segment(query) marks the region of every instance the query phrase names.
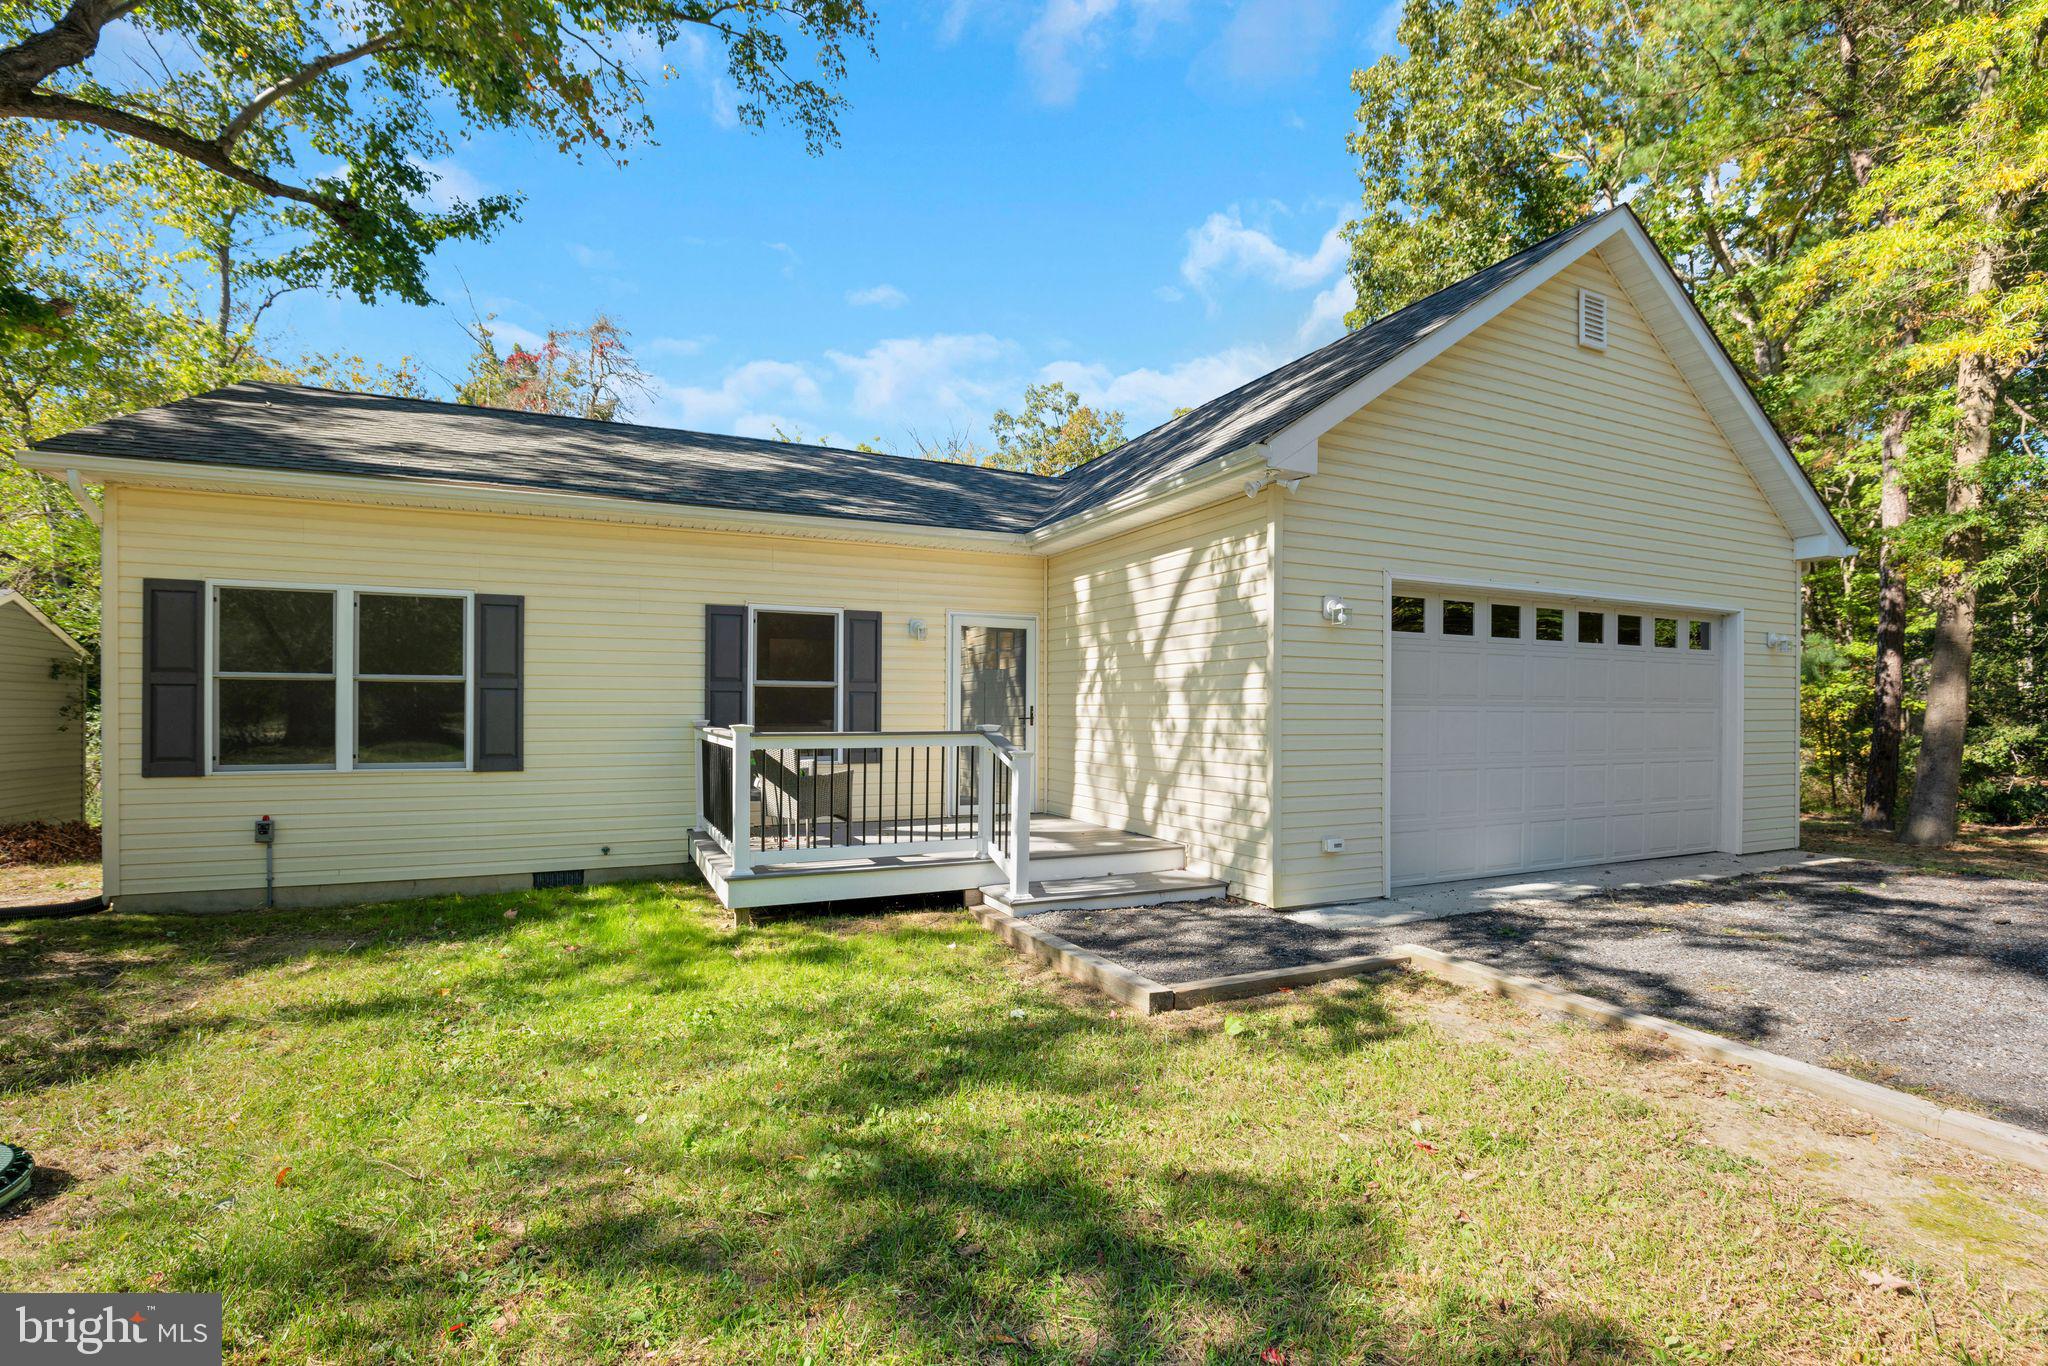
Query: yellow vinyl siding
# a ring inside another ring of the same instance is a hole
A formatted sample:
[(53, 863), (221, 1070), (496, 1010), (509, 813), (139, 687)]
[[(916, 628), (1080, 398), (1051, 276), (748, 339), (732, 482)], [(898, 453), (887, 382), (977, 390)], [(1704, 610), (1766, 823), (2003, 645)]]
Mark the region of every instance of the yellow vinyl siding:
[(38, 820), (79, 820), (84, 810), (84, 718), (81, 711), (81, 677), (71, 666), (77, 656), (16, 602), (0, 603), (0, 824)]
[[(277, 875), (281, 887), (438, 877), (490, 876), (566, 867), (591, 870), (682, 863), (695, 817), (695, 719), (703, 715), (703, 605), (729, 602), (881, 611), (885, 729), (937, 728), (947, 723), (947, 612), (1035, 614), (1043, 603), (1043, 562), (1026, 556), (912, 549), (774, 536), (752, 536), (535, 517), (453, 513), (118, 487), (111, 492), (120, 542), (109, 629), (124, 660), (140, 657), (140, 582), (156, 577), (522, 593), (526, 600), (526, 769), (522, 772), (216, 774), (188, 780), (139, 777), (140, 680), (132, 667), (119, 669), (115, 706), (120, 895), (261, 888), (263, 862), (249, 823), (265, 813), (278, 818)], [(905, 625), (914, 616), (930, 624), (926, 640), (912, 640)]]
[[(1796, 666), (1791, 654), (1763, 651), (1763, 633), (1797, 631), (1798, 581), (1789, 534), (1605, 266), (1595, 255), (1578, 263), (1323, 436), (1317, 474), (1284, 504), (1282, 529), (1278, 901), (1291, 905), (1380, 895), (1384, 880), (1385, 604), (1390, 576), (1544, 586), (1563, 594), (1728, 605), (1744, 612), (1743, 846), (1750, 851), (1797, 845)], [(1610, 343), (1603, 353), (1576, 345), (1578, 288), (1599, 288), (1610, 300)], [(1343, 627), (1322, 621), (1319, 603), (1328, 592), (1344, 596), (1354, 609)], [(1345, 853), (1321, 853), (1325, 836), (1345, 837)]]
[(1229, 501), (1051, 558), (1046, 577), (1045, 806), (1064, 815), (1184, 842), (1190, 869), (1225, 878), (1254, 900), (1271, 898), (1269, 767), (1266, 736), (1270, 659), (1272, 511), (1269, 499)]

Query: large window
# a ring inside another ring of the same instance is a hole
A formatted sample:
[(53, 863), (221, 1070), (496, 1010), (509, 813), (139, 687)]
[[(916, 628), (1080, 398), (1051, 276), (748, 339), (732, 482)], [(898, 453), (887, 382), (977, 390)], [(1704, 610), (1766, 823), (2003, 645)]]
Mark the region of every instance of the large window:
[(214, 768), (221, 769), (463, 768), (468, 764), (470, 599), (468, 594), (222, 585), (214, 588)]
[(781, 732), (830, 732), (839, 727), (839, 614), (831, 612), (763, 608), (754, 611), (751, 695), (752, 723), (757, 730)]

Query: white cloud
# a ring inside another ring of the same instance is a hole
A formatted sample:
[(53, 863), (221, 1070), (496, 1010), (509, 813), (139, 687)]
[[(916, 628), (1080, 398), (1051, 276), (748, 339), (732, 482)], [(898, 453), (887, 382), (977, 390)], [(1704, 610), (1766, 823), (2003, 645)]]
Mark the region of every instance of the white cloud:
[(493, 317), (484, 323), (501, 349), (508, 345), (533, 352), (546, 343), (545, 335), (499, 317)]
[(572, 259), (579, 265), (587, 269), (616, 270), (619, 264), (616, 254), (607, 249), (597, 248), (578, 242), (567, 243), (567, 250)]
[(1312, 348), (1336, 339), (1346, 331), (1343, 320), (1356, 301), (1356, 293), (1351, 279), (1347, 273), (1316, 295), (1296, 337), (1301, 343)]
[(803, 366), (784, 361), (754, 360), (729, 371), (716, 387), (679, 385), (658, 378), (650, 383), (656, 419), (689, 428), (735, 432), (745, 435), (772, 435), (771, 424), (785, 420), (765, 410), (769, 402), (815, 405), (823, 398), (817, 383)]
[(427, 173), (432, 178), (423, 196), (429, 206), (439, 212), (449, 212), (459, 202), (473, 205), (492, 192), (492, 188), (452, 157), (429, 160), (415, 157), (408, 159), (413, 166)]
[(1177, 408), (1193, 407), (1272, 369), (1279, 361), (1266, 347), (1238, 346), (1189, 359), (1164, 370), (1145, 367), (1117, 373), (1102, 365), (1070, 361), (1055, 362), (1042, 368), (1041, 379), (1061, 381), (1091, 403), (1126, 410), (1142, 425), (1164, 418)]
[(988, 334), (940, 334), (925, 337), (884, 339), (858, 355), (831, 350), (826, 357), (853, 380), (853, 405), (861, 414), (901, 416), (910, 404), (943, 411), (979, 413), (1002, 388), (987, 372), (1011, 350), (1010, 344)]
[(908, 296), (900, 289), (890, 284), (882, 283), (871, 287), (847, 291), (845, 298), (848, 305), (889, 308), (898, 308), (908, 302)]
[(1162, 302), (1171, 304), (1179, 302), (1185, 297), (1183, 291), (1173, 285), (1159, 285), (1154, 290), (1154, 296)]
[(1084, 67), (1098, 55), (1106, 41), (1099, 29), (1117, 10), (1117, 0), (1046, 0), (1044, 7), (1019, 41), (1019, 54), (1039, 101), (1051, 105), (1072, 104), (1080, 89)]
[(941, 46), (949, 46), (957, 42), (963, 34), (974, 9), (973, 0), (950, 0), (940, 21), (937, 31), (937, 40)]
[(1215, 41), (1195, 60), (1190, 75), (1199, 84), (1220, 81), (1239, 88), (1267, 88), (1308, 75), (1314, 69), (1321, 50), (1336, 31), (1334, 0), (1242, 0)]
[(1347, 257), (1347, 246), (1341, 234), (1341, 223), (1325, 233), (1312, 253), (1292, 253), (1267, 232), (1245, 225), (1240, 209), (1233, 207), (1226, 212), (1213, 213), (1188, 235), (1188, 246), (1180, 267), (1182, 276), (1198, 290), (1203, 290), (1219, 275), (1251, 276), (1285, 288), (1304, 288), (1320, 284), (1341, 268)]
[(802, 258), (791, 245), (782, 241), (775, 241), (765, 244), (768, 250), (780, 256), (783, 261), (781, 272), (784, 278), (793, 278)]
[(716, 126), (727, 129), (739, 127), (738, 96), (724, 68), (722, 57), (714, 52), (709, 42), (694, 28), (685, 27), (678, 35), (673, 45), (663, 50), (663, 55), (672, 58), (669, 69), (693, 79), (705, 92), (708, 113)]

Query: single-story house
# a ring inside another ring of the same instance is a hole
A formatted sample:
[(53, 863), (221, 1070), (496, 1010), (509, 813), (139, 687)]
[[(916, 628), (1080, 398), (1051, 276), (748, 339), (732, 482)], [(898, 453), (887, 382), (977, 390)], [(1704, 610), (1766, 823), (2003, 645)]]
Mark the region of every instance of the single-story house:
[(1592, 218), (1169, 421), (1059, 478), (852, 451), (267, 384), (242, 384), (42, 441), (28, 465), (104, 486), (105, 889), (127, 908), (260, 904), (270, 858), (279, 904), (668, 874), (694, 862), (733, 907), (978, 887), (1013, 904), (1083, 904), (1235, 893), (1278, 907), (1376, 897), (1408, 884), (1696, 851), (1756, 852), (1797, 846), (1800, 566), (1850, 552), (1843, 534), (1632, 213)]
[(76, 821), (83, 818), (85, 801), (85, 670), (80, 664), (88, 652), (29, 601), (12, 590), (0, 589), (0, 825), (37, 821)]

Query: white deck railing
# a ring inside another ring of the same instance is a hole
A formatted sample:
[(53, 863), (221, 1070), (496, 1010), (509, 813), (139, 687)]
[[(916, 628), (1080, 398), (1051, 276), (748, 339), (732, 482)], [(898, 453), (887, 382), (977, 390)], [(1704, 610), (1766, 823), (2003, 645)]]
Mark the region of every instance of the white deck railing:
[(1034, 799), (1031, 755), (990, 726), (967, 731), (877, 732), (768, 732), (747, 725), (715, 726), (700, 722), (699, 827), (732, 861), (730, 877), (748, 876), (762, 862), (777, 866), (966, 854), (988, 859), (1004, 874), (1013, 894), (1026, 895), (1030, 879), (1030, 814)]

